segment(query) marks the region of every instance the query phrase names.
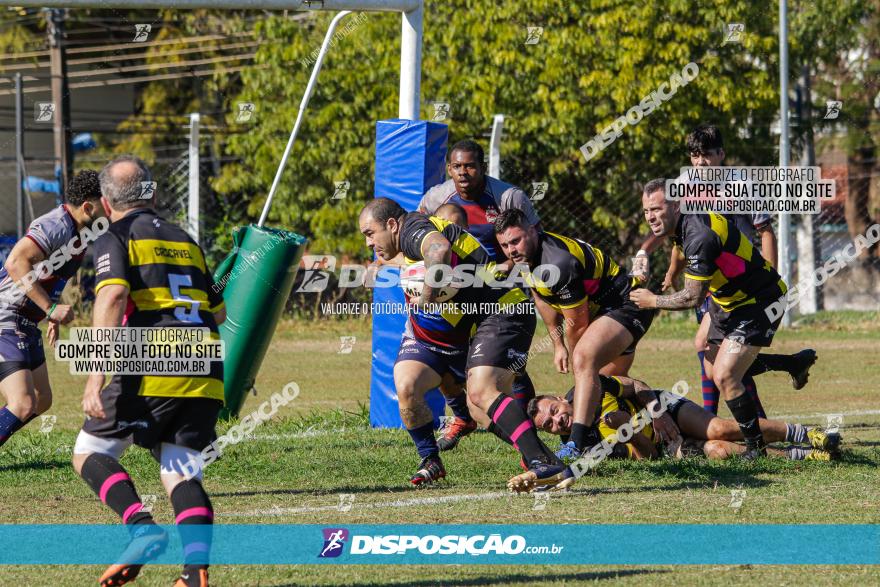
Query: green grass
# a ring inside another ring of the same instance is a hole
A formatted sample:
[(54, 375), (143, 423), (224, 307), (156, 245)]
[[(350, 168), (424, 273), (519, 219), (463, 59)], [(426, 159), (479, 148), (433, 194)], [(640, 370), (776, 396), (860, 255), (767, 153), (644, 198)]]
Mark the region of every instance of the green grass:
[[(607, 462), (565, 494), (554, 496), (544, 512), (535, 513), (531, 496), (497, 495), (518, 468), (514, 450), (485, 433), (473, 434), (444, 459), (450, 477), (435, 487), (414, 491), (406, 483), (418, 460), (404, 431), (369, 429), (366, 407), (369, 399), (370, 335), (368, 322), (286, 323), (278, 330), (257, 382), (258, 397), (248, 399), (243, 415), (291, 380), (300, 384), (301, 396), (272, 420), (255, 430), (256, 437), (230, 448), (208, 469), (206, 483), (220, 523), (318, 523), (327, 525), (360, 523), (443, 524), (490, 522), (596, 524), (619, 523), (875, 523), (880, 517), (880, 416), (860, 413), (877, 409), (878, 371), (876, 314), (863, 316), (845, 313), (823, 315), (778, 334), (773, 350), (790, 353), (807, 345), (817, 349), (820, 357), (806, 389), (794, 393), (786, 377), (771, 373), (758, 379), (763, 401), (770, 415), (844, 413), (845, 459), (838, 463), (796, 463), (768, 458), (755, 463), (703, 461)], [(214, 567), (212, 571), (212, 584), (244, 586), (409, 584), (422, 585), (500, 585), (605, 583), (678, 585), (781, 584), (839, 585), (880, 583), (880, 570), (852, 567), (707, 566), (703, 567), (511, 566), (351, 567)], [(72, 376), (50, 358), (49, 364), (56, 400), (50, 412), (58, 417), (55, 429), (44, 435), (33, 425), (13, 437), (0, 451), (0, 523), (117, 523), (115, 518), (70, 469), (69, 451), (82, 420), (79, 404), (84, 378)], [(662, 388), (684, 378), (690, 385), (692, 398), (699, 401), (699, 377), (691, 342), (694, 326), (690, 321), (661, 318), (640, 346), (632, 374)], [(102, 571), (99, 567), (5, 567), (0, 569), (1, 585), (88, 585)], [(171, 523), (171, 510), (159, 484), (156, 464), (144, 450), (130, 450), (123, 459), (142, 493), (160, 496), (154, 510), (158, 522)], [(565, 391), (571, 379), (554, 371), (549, 351), (538, 354), (528, 368), (540, 391)], [(151, 566), (137, 585), (169, 585), (177, 569)], [(482, 496), (428, 506), (407, 504), (409, 497)], [(339, 354), (339, 335), (358, 337), (352, 354)], [(336, 511), (340, 492), (356, 495), (351, 511)], [(742, 508), (729, 508), (732, 488), (747, 490)], [(820, 422), (818, 415), (801, 421)]]

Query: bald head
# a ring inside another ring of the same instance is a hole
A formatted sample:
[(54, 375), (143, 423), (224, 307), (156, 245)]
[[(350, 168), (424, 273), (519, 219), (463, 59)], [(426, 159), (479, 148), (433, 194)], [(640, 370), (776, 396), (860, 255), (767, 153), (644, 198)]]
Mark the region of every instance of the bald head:
[(155, 197), (155, 184), (152, 180), (151, 174), (145, 163), (141, 159), (131, 156), (123, 156), (113, 160), (103, 168), (100, 174), (100, 185), (102, 194), (106, 199), (113, 210), (122, 211), (134, 208), (151, 206)]

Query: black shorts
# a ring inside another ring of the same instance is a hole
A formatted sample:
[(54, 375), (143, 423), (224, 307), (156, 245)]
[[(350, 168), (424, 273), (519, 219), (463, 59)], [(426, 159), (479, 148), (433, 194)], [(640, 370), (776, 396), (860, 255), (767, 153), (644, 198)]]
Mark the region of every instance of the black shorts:
[(632, 301), (626, 300), (619, 306), (606, 310), (600, 312), (596, 317), (606, 316), (621, 324), (633, 337), (633, 341), (621, 355), (634, 354), (637, 345), (650, 327), (656, 314), (656, 310), (650, 309), (641, 309)]
[(666, 405), (665, 413), (668, 413), (676, 424), (678, 426), (678, 415), (681, 409), (685, 404), (690, 403), (695, 405), (695, 407), (699, 407), (690, 400), (680, 395), (667, 391), (663, 390), (657, 392), (659, 397), (662, 393), (663, 397), (663, 401)]
[(782, 319), (781, 316), (771, 323), (766, 311), (772, 302), (751, 304), (737, 308), (730, 312), (723, 311), (713, 299), (709, 303), (709, 313), (711, 320), (708, 335), (708, 343), (719, 345), (726, 338), (747, 345), (761, 347), (769, 347)]
[(137, 380), (138, 376), (117, 376), (101, 392), (101, 398), (106, 418), (101, 419), (95, 418), (87, 419), (82, 428), (86, 433), (103, 438), (125, 438), (132, 434), (133, 443), (156, 452), (163, 442), (201, 451), (217, 438), (215, 428), (222, 403), (218, 400), (206, 398), (149, 397), (136, 394), (138, 386), (122, 379)]
[(505, 312), (486, 316), (477, 325), (476, 332), (471, 336), (466, 365), (467, 369), (480, 366), (488, 366), (507, 369), (520, 373), (524, 371), (529, 357), (529, 353), (536, 326), (536, 319), (531, 300), (510, 306)]

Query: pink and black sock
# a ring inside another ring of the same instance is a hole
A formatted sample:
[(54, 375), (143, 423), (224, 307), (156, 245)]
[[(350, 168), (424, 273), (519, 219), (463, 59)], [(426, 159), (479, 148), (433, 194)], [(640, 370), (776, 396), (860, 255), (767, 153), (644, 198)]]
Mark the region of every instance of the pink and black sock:
[(175, 515), (175, 519), (182, 541), (184, 553), (184, 572), (193, 571), (197, 574), (197, 569), (207, 569), (212, 539), (212, 528), (214, 513), (210, 500), (199, 481), (192, 479), (180, 483), (174, 488), (171, 494), (171, 500)]
[(132, 481), (125, 469), (120, 465), (118, 461), (107, 455), (95, 453), (87, 458), (82, 467), (81, 475), (84, 480), (98, 496), (102, 502), (118, 514), (122, 520), (123, 524), (155, 524), (150, 513), (143, 511), (143, 506)]
[(437, 457), (439, 454), (439, 448), (434, 433), (433, 422), (429, 422), (417, 428), (407, 430), (416, 446), (418, 453), (421, 458), (425, 458), (430, 456)]
[(705, 352), (697, 352), (700, 363), (701, 373), (701, 384), (703, 403), (705, 410), (717, 415), (720, 392), (715, 385), (713, 380), (707, 376), (704, 365)]
[(0, 409), (0, 447), (16, 432), (22, 428), (29, 419), (25, 421), (21, 420), (6, 407)]
[(534, 425), (516, 401), (505, 394), (500, 394), (486, 412), (492, 421), (503, 434), (508, 437), (513, 445), (521, 454), (527, 464), (535, 460), (543, 462), (557, 462), (556, 456), (540, 441)]
[(466, 393), (463, 392), (454, 398), (446, 398), (446, 403), (450, 408), (454, 416), (468, 422), (472, 420), (467, 404)]

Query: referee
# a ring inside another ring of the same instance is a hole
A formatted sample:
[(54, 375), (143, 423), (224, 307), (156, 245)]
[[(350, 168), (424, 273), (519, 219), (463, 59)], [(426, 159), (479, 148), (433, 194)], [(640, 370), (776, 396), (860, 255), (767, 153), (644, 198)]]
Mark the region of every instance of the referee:
[[(202, 472), (188, 480), (182, 465), (197, 461), (196, 456), (216, 438), (215, 426), (224, 395), (221, 362), (214, 362), (207, 377), (163, 373), (115, 376), (105, 388), (105, 374), (92, 372), (86, 384), (82, 404), (88, 418), (77, 438), (73, 458), (74, 469), (108, 507), (115, 511), (129, 529), (132, 540), (117, 564), (111, 565), (100, 579), (101, 586), (120, 585), (135, 579), (143, 564), (164, 551), (169, 538), (144, 508), (131, 478), (118, 460), (131, 443), (149, 449), (160, 464), (161, 480), (171, 500), (184, 545), (185, 567), (174, 587), (206, 587), (213, 509), (201, 484)], [(155, 186), (147, 166), (138, 158), (123, 156), (109, 163), (100, 174), (101, 201), (112, 223), (108, 231), (95, 242), (96, 294), (92, 327), (137, 327), (208, 328), (215, 339), (225, 314), (222, 297), (213, 291), (202, 250), (183, 229), (160, 218), (155, 210)]]

